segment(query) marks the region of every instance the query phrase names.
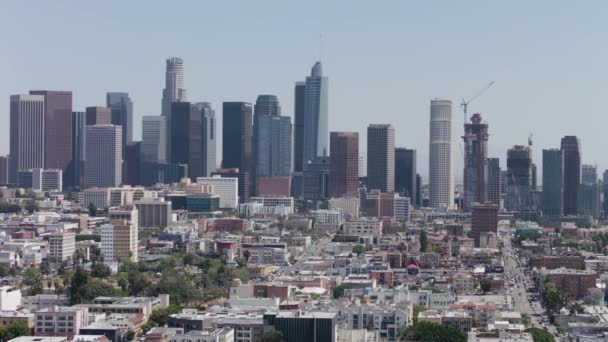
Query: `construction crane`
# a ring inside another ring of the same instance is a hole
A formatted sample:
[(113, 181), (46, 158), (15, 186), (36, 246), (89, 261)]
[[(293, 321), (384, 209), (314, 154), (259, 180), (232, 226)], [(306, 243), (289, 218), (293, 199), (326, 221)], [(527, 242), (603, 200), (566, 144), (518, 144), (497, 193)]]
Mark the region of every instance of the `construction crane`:
[(483, 94), (483, 93), (495, 83), (496, 82), (492, 81), (484, 87), (476, 94), (472, 97), (467, 100), (463, 98), (461, 103), (460, 106), (463, 107), (464, 117), (464, 123), (466, 123), (467, 119), (467, 113), (468, 105)]

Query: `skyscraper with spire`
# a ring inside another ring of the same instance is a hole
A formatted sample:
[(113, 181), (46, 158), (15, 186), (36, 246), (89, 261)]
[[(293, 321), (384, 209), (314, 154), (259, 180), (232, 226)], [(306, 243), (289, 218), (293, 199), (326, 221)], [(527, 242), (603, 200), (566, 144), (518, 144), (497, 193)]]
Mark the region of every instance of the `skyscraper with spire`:
[(321, 62), (316, 62), (312, 68), (310, 76), (306, 78), (304, 93), (303, 144), (302, 163), (305, 164), (319, 156), (327, 156), (329, 152), (328, 110), (328, 78), (323, 76), (322, 67)]
[(178, 57), (173, 57), (166, 60), (165, 87), (163, 91), (162, 102), (162, 110), (161, 114), (165, 116), (169, 116), (171, 109), (172, 102), (181, 102), (186, 101), (186, 91), (184, 87), (183, 64), (183, 60)]

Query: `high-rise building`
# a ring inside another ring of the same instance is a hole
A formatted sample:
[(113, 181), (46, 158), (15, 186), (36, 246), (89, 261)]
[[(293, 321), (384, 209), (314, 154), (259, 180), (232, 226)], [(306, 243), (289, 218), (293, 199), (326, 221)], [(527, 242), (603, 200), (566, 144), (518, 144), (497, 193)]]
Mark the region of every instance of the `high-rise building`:
[(112, 115), (111, 109), (106, 107), (86, 107), (86, 125), (108, 125), (112, 124)]
[(395, 188), (395, 134), (394, 129), (391, 125), (377, 124), (372, 124), (368, 126), (367, 135), (367, 180), (366, 185), (369, 190), (379, 190), (382, 192), (394, 192)]
[(543, 216), (552, 217), (561, 217), (562, 213), (564, 192), (563, 183), (563, 152), (559, 149), (543, 149), (542, 174), (542, 190), (541, 205)]
[(166, 60), (165, 87), (163, 90), (162, 103), (162, 110), (161, 112), (163, 116), (169, 116), (171, 112), (171, 107), (173, 102), (181, 102), (186, 101), (186, 91), (184, 87), (183, 60), (177, 56)]
[(201, 151), (202, 155), (202, 175), (205, 177), (210, 176), (212, 172), (216, 170), (217, 166), (217, 159), (216, 142), (217, 144), (216, 125), (215, 111), (212, 107), (211, 104), (207, 102), (194, 104), (200, 108), (202, 115), (202, 127), (201, 129), (202, 135), (201, 139), (202, 145)]
[(128, 144), (132, 142), (133, 120), (133, 104), (128, 94), (129, 93), (117, 92), (108, 92), (106, 95), (106, 105), (111, 111), (111, 123), (114, 125), (121, 126), (122, 130), (122, 135), (123, 159), (125, 159), (127, 149), (126, 148)]
[(417, 163), (416, 156), (416, 150), (404, 148), (395, 148), (395, 191), (405, 197), (409, 197), (412, 205), (416, 205), (417, 201), (416, 184)]
[(110, 224), (105, 224), (101, 226), (101, 249), (105, 261), (115, 262), (118, 261), (127, 261), (137, 262), (138, 258), (138, 227), (137, 222), (134, 223), (127, 220), (111, 220)]
[(604, 216), (605, 218), (608, 214), (608, 170), (603, 171), (602, 183), (603, 199), (603, 208)]
[(124, 183), (130, 185), (141, 185), (141, 169), (142, 165), (141, 160), (141, 148), (142, 144), (141, 140), (136, 142), (131, 142), (127, 144), (126, 149), (124, 164)]
[(63, 192), (62, 171), (57, 169), (44, 169), (36, 168), (34, 169), (22, 170), (18, 171), (18, 175), (17, 186), (23, 188), (30, 188), (34, 190), (46, 192)]
[(71, 127), (72, 115), (72, 91), (56, 91), (40, 90), (38, 91), (30, 91), (30, 95), (40, 95), (44, 96), (45, 112), (45, 131), (44, 135), (45, 153), (45, 168), (61, 170), (67, 180), (69, 166), (71, 161), (72, 145)]
[(420, 174), (416, 174), (416, 196), (417, 202), (415, 205), (419, 207), (423, 206), (422, 205), (422, 189), (421, 191), (422, 185), (422, 180)]
[(495, 204), (499, 209), (501, 205), (501, 171), (499, 162), (499, 158), (487, 158), (485, 165), (485, 177), (486, 184), (484, 188), (486, 193), (485, 196), (486, 201)]
[(63, 231), (61, 232), (54, 232), (49, 235), (49, 256), (57, 262), (62, 262), (72, 258), (75, 252), (76, 248), (76, 233), (69, 231)]
[(110, 125), (95, 125), (86, 127), (86, 144), (84, 183), (84, 187), (114, 187), (119, 186), (122, 182), (122, 130), (120, 126)]
[(312, 201), (320, 201), (328, 199), (330, 194), (329, 195), (330, 188), (329, 184), (331, 167), (330, 157), (316, 157), (314, 160), (308, 161), (304, 167), (303, 176), (303, 186), (302, 195), (305, 200)]
[(141, 158), (143, 163), (159, 163), (163, 164), (167, 162), (166, 140), (167, 126), (167, 117), (163, 116), (144, 116), (142, 119), (142, 145), (141, 150), (142, 154)]
[(536, 191), (537, 189), (537, 167), (535, 163), (532, 163), (531, 171), (532, 173), (531, 183), (531, 187), (532, 191)]
[(505, 209), (512, 211), (521, 212), (532, 209), (532, 198), (531, 194), (532, 178), (532, 153), (531, 148), (519, 145), (516, 145), (507, 151), (507, 161), (506, 188)]
[(497, 220), (498, 209), (496, 205), (491, 203), (474, 203), (472, 210), (472, 222), (471, 226), (473, 234), (475, 246), (478, 247), (480, 246), (480, 236), (482, 232), (492, 232), (497, 235), (498, 218)]
[(597, 182), (593, 183), (580, 183), (577, 193), (577, 214), (580, 216), (584, 216), (591, 217), (595, 219), (599, 218), (600, 212), (600, 205), (601, 195), (600, 185)]
[(452, 104), (451, 100), (433, 99), (430, 105), (430, 143), (429, 166), (429, 206), (435, 208), (453, 208), (454, 194), (452, 155)]
[(9, 157), (7, 156), (0, 156), (0, 185), (6, 185), (8, 184), (9, 166)]
[(464, 145), (464, 188), (463, 193), (464, 197), (463, 206), (463, 210), (469, 212), (472, 208), (473, 203), (483, 203), (485, 200), (485, 185), (486, 185), (484, 168), (487, 157), (488, 125), (482, 122), (481, 114), (477, 113), (470, 118), (471, 123), (465, 123), (464, 128), (465, 132), (463, 137)]
[(223, 102), (223, 115), (222, 168), (239, 168), (239, 200), (242, 202), (248, 202), (251, 194), (252, 153), (252, 107), (250, 103), (244, 102)]
[(172, 107), (170, 128), (171, 128), (170, 140), (171, 152), (171, 163), (176, 164), (187, 164), (189, 177), (194, 180), (198, 177), (204, 176), (207, 172), (206, 166), (203, 162), (208, 157), (203, 153), (203, 149), (207, 147), (205, 144), (204, 130), (206, 129), (204, 117), (208, 111), (208, 107), (201, 103), (192, 104), (188, 102), (174, 102)]
[(263, 177), (285, 177), (291, 175), (291, 142), (292, 130), (290, 117), (285, 116), (281, 116), (281, 108), (276, 96), (272, 95), (259, 95), (254, 108), (254, 129), (255, 171), (256, 178)]
[(328, 128), (328, 78), (323, 76), (321, 62), (316, 62), (311, 71), (311, 76), (307, 77), (304, 92), (304, 122), (302, 162), (304, 164), (318, 156), (327, 156), (329, 150), (328, 137), (329, 133)]
[(36, 168), (44, 168), (45, 162), (45, 108), (44, 101), (45, 97), (41, 95), (12, 95), (10, 98), (10, 148), (9, 171), (9, 182), (15, 184), (17, 180), (17, 172), (20, 170)]
[(577, 194), (579, 186), (581, 182), (581, 167), (580, 144), (578, 137), (574, 136), (564, 136), (561, 141), (561, 149), (563, 153), (563, 163), (564, 167), (563, 172), (564, 197), (563, 212), (564, 215), (577, 215), (578, 212), (577, 207)]
[(294, 92), (295, 101), (294, 106), (294, 143), (293, 147), (294, 161), (294, 171), (299, 172), (303, 171), (303, 157), (304, 135), (304, 121), (305, 113), (304, 115), (305, 95), (305, 82), (296, 82)]
[(85, 112), (72, 112), (72, 126), (71, 130), (72, 138), (72, 158), (69, 173), (69, 180), (66, 184), (73, 188), (79, 188), (82, 186), (82, 182), (84, 178), (85, 157), (86, 129), (86, 119)]
[(356, 196), (358, 192), (358, 156), (359, 141), (357, 132), (330, 132), (330, 185), (331, 189), (330, 193), (331, 197)]
[(584, 184), (595, 184), (598, 182), (597, 167), (593, 165), (591, 165), (583, 164), (581, 168), (582, 182)]

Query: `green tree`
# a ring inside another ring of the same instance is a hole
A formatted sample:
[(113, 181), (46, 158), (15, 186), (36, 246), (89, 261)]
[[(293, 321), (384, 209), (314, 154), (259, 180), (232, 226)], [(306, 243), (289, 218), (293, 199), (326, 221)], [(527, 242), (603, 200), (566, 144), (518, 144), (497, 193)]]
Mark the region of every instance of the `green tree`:
[(110, 267), (105, 264), (101, 262), (95, 262), (94, 264), (93, 262), (91, 274), (94, 277), (100, 278), (104, 278), (108, 277), (112, 274), (111, 269)]
[(543, 284), (541, 291), (541, 299), (549, 315), (552, 316), (559, 312), (563, 307), (567, 307), (570, 300), (569, 296), (562, 290), (557, 288), (554, 283), (548, 281)]
[(69, 276), (64, 278), (64, 282), (68, 287), (68, 296), (70, 300), (70, 305), (79, 304), (83, 302), (82, 289), (87, 283), (89, 279), (89, 275), (82, 267), (78, 266), (73, 274), (69, 274)]
[(8, 325), (7, 330), (7, 338), (10, 339), (16, 338), (22, 336), (26, 336), (31, 334), (31, 330), (25, 322), (21, 321), (15, 321)]
[(150, 315), (149, 321), (157, 326), (163, 326), (167, 324), (167, 320), (170, 315), (179, 313), (181, 310), (179, 306), (175, 305), (169, 305), (168, 307), (161, 309), (154, 310)]
[(467, 340), (466, 336), (459, 330), (451, 327), (429, 322), (419, 322), (415, 325), (410, 326), (405, 329), (401, 330), (399, 336), (400, 340), (413, 341), (431, 341), (454, 342), (466, 342)]
[(260, 339), (260, 342), (285, 342), (285, 340), (283, 335), (280, 331), (274, 330), (270, 330), (262, 335)]
[(21, 208), (19, 205), (6, 202), (2, 201), (1, 203), (0, 201), (0, 213), (19, 213), (21, 212)]
[(345, 294), (345, 290), (348, 288), (344, 285), (340, 285), (338, 286), (333, 288), (332, 291), (333, 298), (336, 299), (343, 297)]
[(352, 249), (352, 253), (359, 255), (363, 253), (365, 253), (365, 247), (362, 245), (355, 245)]
[(428, 240), (427, 233), (425, 229), (421, 229), (420, 232), (419, 237), (420, 251), (422, 252), (427, 251), (428, 245)]
[(485, 278), (480, 281), (480, 286), (481, 290), (485, 293), (490, 292), (491, 290), (492, 283), (490, 279), (486, 278)]
[(528, 332), (532, 335), (533, 339), (534, 342), (555, 342), (555, 338), (549, 333), (541, 329), (537, 328), (530, 328), (525, 331)]
[(413, 316), (412, 320), (414, 325), (415, 325), (418, 323), (418, 319), (419, 313), (427, 310), (427, 307), (420, 305), (416, 305), (416, 303), (413, 307)]
[(39, 210), (39, 209), (38, 205), (34, 202), (29, 202), (31, 203), (27, 203), (24, 208), (29, 214), (31, 214)]
[(33, 268), (27, 268), (23, 274), (24, 283), (29, 287), (29, 292), (28, 290), (29, 295), (36, 295), (42, 293), (43, 289), (43, 276), (39, 269)]

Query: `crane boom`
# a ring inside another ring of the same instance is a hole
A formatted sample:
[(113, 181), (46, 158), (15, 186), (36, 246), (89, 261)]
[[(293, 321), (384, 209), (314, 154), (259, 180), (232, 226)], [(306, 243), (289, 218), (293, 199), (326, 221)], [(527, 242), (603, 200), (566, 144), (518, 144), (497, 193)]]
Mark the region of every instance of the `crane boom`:
[(489, 83), (479, 91), (473, 96), (467, 100), (463, 98), (461, 103), (461, 107), (463, 107), (464, 117), (464, 121), (466, 124), (468, 105), (483, 94), (483, 93), (495, 83), (496, 82), (492, 81)]

